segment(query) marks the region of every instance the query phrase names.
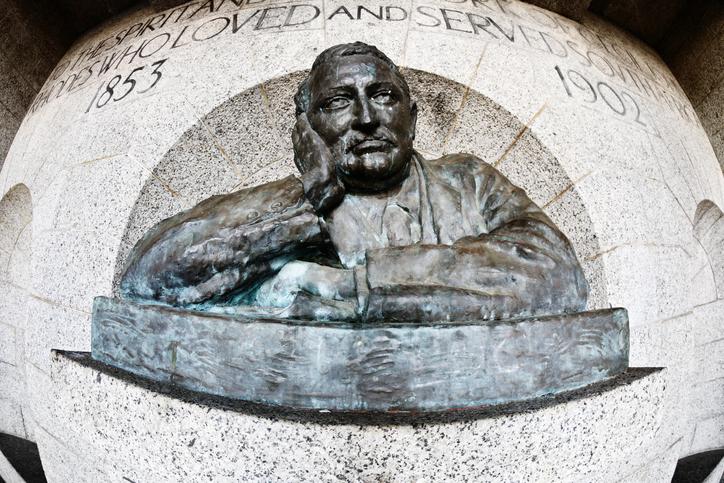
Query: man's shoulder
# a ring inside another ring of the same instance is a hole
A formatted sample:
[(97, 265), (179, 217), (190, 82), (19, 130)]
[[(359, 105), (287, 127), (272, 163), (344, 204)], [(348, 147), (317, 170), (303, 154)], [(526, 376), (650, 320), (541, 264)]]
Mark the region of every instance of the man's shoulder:
[(429, 160), (419, 157), (421, 165), (427, 170), (439, 174), (460, 174), (464, 175), (487, 174), (498, 174), (498, 171), (491, 165), (474, 155), (466, 153), (455, 153), (445, 155), (439, 158)]
[(303, 188), (301, 180), (291, 175), (284, 178), (245, 188), (226, 194), (213, 196), (200, 203), (197, 207), (208, 208), (216, 205), (246, 203), (263, 205), (268, 204), (272, 204), (276, 205), (285, 204), (296, 203), (303, 198)]
[(273, 212), (279, 212), (289, 208), (302, 205), (305, 201), (303, 188), (301, 180), (291, 175), (284, 178), (254, 186), (241, 189), (230, 193), (211, 196), (193, 207), (174, 216), (162, 222), (159, 226), (164, 225), (172, 226), (186, 221), (202, 219), (232, 219), (237, 220), (244, 217), (251, 221)]

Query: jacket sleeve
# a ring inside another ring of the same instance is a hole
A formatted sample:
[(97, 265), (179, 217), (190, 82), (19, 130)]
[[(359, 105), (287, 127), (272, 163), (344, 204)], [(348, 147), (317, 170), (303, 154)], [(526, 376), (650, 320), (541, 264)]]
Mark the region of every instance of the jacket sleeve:
[(462, 206), (476, 207), (476, 212), (464, 216), (475, 234), (459, 238), (450, 245), (418, 245), (371, 250), (367, 252), (366, 263), (367, 298), (366, 318), (372, 320), (445, 320), (490, 319), (581, 311), (585, 309), (588, 289), (582, 270), (569, 241), (539, 207), (530, 200), (521, 188), (513, 186), (499, 171), (473, 157), (451, 169), (441, 170), (443, 179), (434, 179), (429, 182), (444, 182), (459, 192)]
[(222, 300), (251, 286), (259, 279), (269, 275), (302, 252), (323, 243), (325, 238), (320, 228), (319, 219), (309, 202), (305, 199), (301, 182), (292, 176), (282, 180), (220, 196), (209, 198), (191, 209), (159, 223), (142, 238), (132, 251), (120, 284), (121, 295), (130, 299), (153, 300), (181, 306)]

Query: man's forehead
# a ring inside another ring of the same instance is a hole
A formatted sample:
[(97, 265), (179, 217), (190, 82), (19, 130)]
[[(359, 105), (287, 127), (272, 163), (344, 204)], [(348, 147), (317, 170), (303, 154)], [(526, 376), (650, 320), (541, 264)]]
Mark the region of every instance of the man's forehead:
[(358, 82), (370, 83), (375, 81), (382, 82), (399, 82), (397, 76), (385, 62), (378, 58), (371, 55), (351, 55), (337, 57), (321, 66), (315, 71), (312, 81), (312, 85), (318, 89), (324, 89), (333, 88), (337, 86), (354, 84)]

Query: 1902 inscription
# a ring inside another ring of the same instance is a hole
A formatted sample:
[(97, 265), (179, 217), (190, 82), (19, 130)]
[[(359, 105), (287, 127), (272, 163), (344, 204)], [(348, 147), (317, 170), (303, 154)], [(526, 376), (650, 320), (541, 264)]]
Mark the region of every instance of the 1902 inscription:
[(592, 81), (579, 72), (573, 69), (566, 69), (565, 72), (557, 65), (555, 69), (568, 97), (579, 99), (588, 104), (605, 104), (610, 111), (623, 118), (631, 119), (643, 127), (649, 126), (643, 119), (641, 108), (635, 98), (628, 92), (616, 89), (604, 81)]

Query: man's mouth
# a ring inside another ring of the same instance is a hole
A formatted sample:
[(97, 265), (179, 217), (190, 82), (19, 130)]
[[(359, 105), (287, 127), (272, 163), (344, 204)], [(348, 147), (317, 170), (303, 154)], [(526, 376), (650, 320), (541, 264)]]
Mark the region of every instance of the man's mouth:
[(393, 145), (388, 141), (383, 139), (365, 139), (353, 145), (350, 150), (353, 154), (357, 155), (361, 155), (369, 153), (378, 152), (385, 152), (389, 150)]

